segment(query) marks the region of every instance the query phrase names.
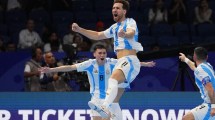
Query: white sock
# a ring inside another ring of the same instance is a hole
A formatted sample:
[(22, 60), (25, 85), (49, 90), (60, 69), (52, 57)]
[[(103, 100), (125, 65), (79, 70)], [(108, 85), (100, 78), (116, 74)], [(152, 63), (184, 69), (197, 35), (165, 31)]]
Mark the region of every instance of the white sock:
[(109, 120), (122, 120), (122, 114), (121, 107), (120, 109), (119, 103), (112, 103), (109, 108), (109, 109), (112, 115), (113, 114), (116, 116), (114, 117)]
[(108, 82), (108, 88), (106, 93), (106, 97), (103, 105), (107, 108), (111, 105), (109, 104), (112, 104), (116, 97), (118, 92), (118, 81), (112, 78), (110, 78)]

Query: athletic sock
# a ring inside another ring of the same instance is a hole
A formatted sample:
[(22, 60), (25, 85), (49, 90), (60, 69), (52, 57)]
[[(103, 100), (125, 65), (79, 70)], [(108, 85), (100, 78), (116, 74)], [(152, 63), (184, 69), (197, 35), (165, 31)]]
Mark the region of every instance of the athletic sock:
[(106, 93), (106, 97), (103, 105), (107, 108), (108, 108), (110, 104), (112, 104), (116, 97), (118, 92), (118, 81), (112, 78), (110, 78), (108, 82), (108, 88)]
[(113, 118), (112, 116), (110, 120), (122, 120), (122, 113), (121, 109), (119, 105), (119, 103), (112, 103), (109, 108), (109, 109), (111, 113), (111, 115), (114, 114)]

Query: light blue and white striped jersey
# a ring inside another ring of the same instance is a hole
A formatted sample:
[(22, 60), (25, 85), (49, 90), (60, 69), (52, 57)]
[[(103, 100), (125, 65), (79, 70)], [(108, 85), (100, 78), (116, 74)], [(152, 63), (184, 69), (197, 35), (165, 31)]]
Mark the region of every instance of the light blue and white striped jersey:
[(205, 103), (210, 103), (210, 99), (208, 95), (208, 93), (205, 88), (204, 85), (206, 85), (206, 83), (210, 82), (212, 85), (214, 89), (215, 87), (215, 76), (213, 68), (208, 62), (204, 62), (204, 63), (199, 64), (197, 68), (196, 68), (194, 72), (195, 76), (195, 81), (200, 91), (202, 99), (203, 99)]
[(108, 87), (108, 79), (110, 78), (112, 71), (114, 67), (117, 62), (117, 59), (110, 58), (106, 58), (106, 61), (104, 65), (100, 66), (97, 63), (96, 59), (90, 59), (81, 63), (76, 64), (77, 70), (79, 72), (87, 71), (88, 78), (90, 85), (90, 92), (92, 96), (100, 99), (104, 99), (106, 97), (106, 93), (105, 93)]
[[(135, 20), (131, 18), (126, 18), (123, 22), (119, 23), (116, 23), (111, 26), (111, 27), (104, 31), (104, 35), (108, 38), (114, 38), (114, 51), (121, 49), (126, 49), (130, 50), (133, 49), (137, 51), (143, 51), (143, 47), (142, 46), (138, 41), (138, 30)], [(135, 30), (135, 34), (133, 38), (124, 38), (118, 37), (118, 34), (121, 29), (123, 29), (125, 32), (127, 28), (131, 28), (131, 29)]]

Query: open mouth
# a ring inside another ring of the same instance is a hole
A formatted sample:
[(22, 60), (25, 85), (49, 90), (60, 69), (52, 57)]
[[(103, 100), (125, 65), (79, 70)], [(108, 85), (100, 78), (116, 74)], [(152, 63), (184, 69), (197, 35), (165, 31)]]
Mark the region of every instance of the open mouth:
[(114, 17), (117, 17), (119, 15), (117, 14), (113, 14)]
[(99, 58), (102, 60), (104, 60), (104, 58)]

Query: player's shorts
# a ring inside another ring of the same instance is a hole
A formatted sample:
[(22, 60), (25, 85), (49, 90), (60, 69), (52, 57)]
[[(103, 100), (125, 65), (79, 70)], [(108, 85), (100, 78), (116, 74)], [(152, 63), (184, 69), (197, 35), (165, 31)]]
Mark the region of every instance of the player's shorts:
[(114, 71), (115, 69), (119, 69), (122, 70), (125, 76), (126, 80), (122, 83), (121, 83), (117, 86), (120, 88), (130, 88), (130, 84), (136, 77), (139, 73), (140, 71), (140, 67), (141, 67), (139, 59), (138, 60), (137, 56), (133, 55), (128, 55), (130, 56), (121, 57), (123, 58), (118, 59), (118, 61), (115, 66), (113, 70)]
[[(102, 105), (104, 103), (104, 99), (100, 99), (93, 97), (91, 99), (92, 102), (97, 104), (98, 105)], [(96, 111), (91, 109), (90, 117), (91, 116), (92, 117), (96, 116), (100, 116), (100, 114)]]
[(215, 120), (215, 117), (211, 117), (210, 114), (211, 109), (210, 104), (204, 103), (191, 110), (191, 112), (194, 116), (195, 120)]

